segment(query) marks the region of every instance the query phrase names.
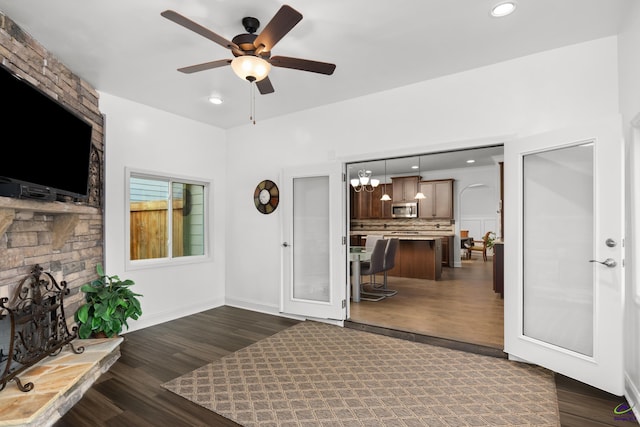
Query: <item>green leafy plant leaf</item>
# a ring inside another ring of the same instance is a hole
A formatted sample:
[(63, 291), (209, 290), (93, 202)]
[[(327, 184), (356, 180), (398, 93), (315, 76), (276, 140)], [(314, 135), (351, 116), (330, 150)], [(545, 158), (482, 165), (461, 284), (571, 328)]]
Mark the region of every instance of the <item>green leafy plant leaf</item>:
[(139, 299), (142, 295), (134, 292), (129, 288), (136, 283), (130, 279), (122, 280), (116, 275), (106, 275), (101, 264), (96, 264), (96, 270), (99, 278), (81, 286), (80, 290), (85, 293), (85, 303), (75, 312), (75, 318), (79, 326), (78, 331), (79, 338), (88, 338), (102, 332), (108, 337), (120, 334), (125, 326), (128, 330), (127, 319), (138, 319), (142, 312), (141, 305)]

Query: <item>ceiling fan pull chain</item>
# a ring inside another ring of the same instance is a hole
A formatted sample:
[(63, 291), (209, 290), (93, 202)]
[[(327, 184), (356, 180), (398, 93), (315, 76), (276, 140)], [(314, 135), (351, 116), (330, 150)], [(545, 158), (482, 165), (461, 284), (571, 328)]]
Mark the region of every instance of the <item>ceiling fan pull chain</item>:
[(255, 117), (255, 112), (256, 108), (254, 98), (254, 93), (255, 89), (252, 80), (246, 79), (249, 80), (249, 119), (250, 123), (252, 121), (255, 126), (256, 122)]
[(249, 81), (249, 120), (251, 121), (253, 118), (253, 109), (251, 99), (252, 89), (253, 91), (252, 86), (253, 86), (251, 81)]
[(253, 82), (250, 82), (250, 106), (251, 110), (250, 115), (250, 120), (252, 121), (254, 125), (256, 124), (255, 115), (255, 92), (256, 86), (255, 81), (251, 81)]

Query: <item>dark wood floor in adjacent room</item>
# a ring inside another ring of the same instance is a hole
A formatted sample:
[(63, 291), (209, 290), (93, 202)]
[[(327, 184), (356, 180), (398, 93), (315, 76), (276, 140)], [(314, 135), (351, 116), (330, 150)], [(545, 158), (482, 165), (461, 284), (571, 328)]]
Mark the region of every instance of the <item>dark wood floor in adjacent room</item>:
[[(238, 425), (162, 388), (161, 384), (295, 324), (295, 320), (225, 306), (127, 334), (121, 348), (121, 358), (88, 390), (84, 396), (55, 426), (64, 427), (139, 426), (143, 427), (214, 426), (235, 426)], [(557, 377), (562, 426), (592, 426), (621, 425), (614, 420), (613, 408), (621, 402), (620, 398), (604, 393), (563, 377)]]
[[(443, 267), (441, 281), (388, 276), (388, 287), (399, 291), (395, 296), (378, 301), (363, 301), (350, 304), (350, 321), (397, 330), (432, 336), (503, 350), (503, 315), (504, 309), (503, 299), (493, 291), (493, 264), (491, 256), (486, 262), (477, 254), (470, 260), (464, 260), (459, 268)], [(382, 274), (377, 274), (376, 281), (382, 281)], [(369, 281), (368, 277), (362, 279)]]

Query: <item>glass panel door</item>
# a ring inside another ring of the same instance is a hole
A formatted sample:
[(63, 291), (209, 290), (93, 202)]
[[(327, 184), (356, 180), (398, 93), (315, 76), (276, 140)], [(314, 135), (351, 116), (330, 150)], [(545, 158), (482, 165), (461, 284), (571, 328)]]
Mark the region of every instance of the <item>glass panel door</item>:
[(557, 130), (505, 142), (505, 209), (504, 272), (505, 352), (512, 358), (530, 362), (617, 395), (622, 395), (624, 388), (623, 356), (624, 270), (624, 150), (620, 119), (616, 116), (577, 127)]
[(329, 302), (330, 286), (329, 207), (329, 179), (326, 175), (318, 177), (310, 177), (294, 178), (293, 182), (294, 198), (293, 226), (294, 230), (293, 247), (293, 270), (294, 274), (293, 287), (293, 298), (297, 299)]
[(594, 236), (593, 144), (581, 144), (576, 146), (556, 149), (523, 156), (523, 186), (524, 212), (523, 225), (524, 335), (589, 356), (593, 355), (594, 290), (593, 269), (585, 261), (593, 258)]
[(336, 163), (332, 164), (313, 165), (285, 170), (280, 200), (282, 204), (282, 257), (283, 263), (282, 292), (282, 312), (307, 317), (340, 320), (346, 319), (347, 277), (346, 270), (346, 242), (344, 237), (346, 232), (344, 198), (343, 165)]

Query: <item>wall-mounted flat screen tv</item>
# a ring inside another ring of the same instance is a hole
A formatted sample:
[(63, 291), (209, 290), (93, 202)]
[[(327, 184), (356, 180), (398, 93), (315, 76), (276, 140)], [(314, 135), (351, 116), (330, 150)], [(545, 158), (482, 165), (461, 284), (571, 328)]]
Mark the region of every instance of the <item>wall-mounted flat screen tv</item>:
[(27, 190), (18, 195), (11, 192), (1, 194), (6, 196), (27, 197), (31, 194), (51, 194), (51, 199), (85, 199), (88, 195), (88, 190), (92, 126), (86, 121), (62, 104), (38, 89), (3, 66), (0, 66), (0, 152), (0, 184), (6, 188), (14, 188), (19, 185)]

